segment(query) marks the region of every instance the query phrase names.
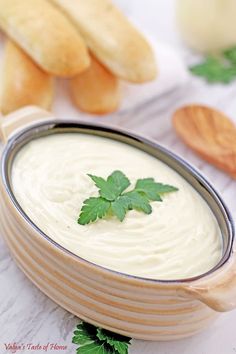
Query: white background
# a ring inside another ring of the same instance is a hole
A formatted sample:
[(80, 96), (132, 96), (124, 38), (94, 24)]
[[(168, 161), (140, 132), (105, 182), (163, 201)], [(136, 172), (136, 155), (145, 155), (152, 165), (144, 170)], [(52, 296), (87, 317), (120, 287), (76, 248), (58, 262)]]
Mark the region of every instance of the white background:
[[(104, 118), (96, 118), (85, 115), (80, 115), (75, 109), (71, 109), (62, 92), (65, 91), (65, 83), (59, 85), (57, 102), (54, 109), (58, 116), (62, 118), (69, 117), (87, 121), (96, 120), (130, 129), (152, 138), (185, 158), (194, 165), (200, 169), (222, 194), (236, 220), (236, 182), (226, 175), (204, 162), (182, 144), (177, 137), (171, 126), (171, 116), (174, 110), (182, 104), (188, 102), (206, 103), (219, 108), (229, 115), (232, 119), (236, 120), (236, 83), (226, 86), (217, 85), (209, 86), (197, 78), (192, 78), (190, 83), (185, 87), (158, 99), (150, 105), (129, 113), (118, 114)], [(75, 346), (71, 344), (72, 332), (78, 321), (74, 316), (65, 311), (50, 300), (28, 281), (12, 260), (2, 238), (0, 238), (0, 352), (4, 354), (4, 343), (15, 342), (19, 344), (24, 343), (44, 344), (56, 342), (61, 345), (68, 345), (67, 354), (75, 352)], [(192, 338), (175, 342), (161, 343), (134, 341), (130, 353), (135, 354), (230, 354), (236, 353), (236, 311), (221, 315), (217, 322), (204, 332)], [(179, 48), (186, 63), (192, 62), (196, 56), (185, 48), (177, 32), (174, 19), (174, 0), (115, 0), (120, 4), (124, 11), (140, 23), (159, 40), (165, 41)], [(37, 351), (38, 354), (44, 351)]]

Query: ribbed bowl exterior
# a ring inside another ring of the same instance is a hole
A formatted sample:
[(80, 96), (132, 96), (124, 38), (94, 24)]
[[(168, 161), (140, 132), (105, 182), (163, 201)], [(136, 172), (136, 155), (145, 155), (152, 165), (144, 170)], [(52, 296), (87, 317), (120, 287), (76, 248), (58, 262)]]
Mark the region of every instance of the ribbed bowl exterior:
[(83, 260), (63, 250), (57, 245), (40, 234), (38, 230), (28, 223), (14, 205), (3, 185), (1, 183), (1, 196), (0, 221), (1, 229), (13, 257), (26, 276), (44, 293), (62, 307), (82, 319), (91, 323), (121, 334), (134, 338), (146, 340), (173, 340), (193, 335), (203, 329), (216, 317), (217, 313), (199, 301), (177, 296), (178, 283), (171, 283), (153, 282), (127, 276), (104, 269)]

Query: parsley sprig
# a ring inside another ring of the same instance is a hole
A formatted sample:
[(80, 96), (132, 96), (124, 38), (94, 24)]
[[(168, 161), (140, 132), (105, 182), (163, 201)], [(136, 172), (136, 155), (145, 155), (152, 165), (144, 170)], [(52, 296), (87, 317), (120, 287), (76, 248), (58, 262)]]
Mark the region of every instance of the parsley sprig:
[(78, 354), (86, 354), (90, 353), (95, 354), (128, 354), (128, 349), (130, 344), (131, 338), (126, 337), (109, 331), (104, 329), (98, 328), (94, 326), (84, 322), (79, 324), (74, 332), (74, 336), (72, 339), (72, 343), (80, 345), (76, 352)]
[(231, 82), (236, 79), (236, 47), (234, 47), (224, 51), (224, 52), (217, 56), (212, 55), (208, 56), (200, 63), (190, 67), (190, 71), (195, 75), (205, 78), (209, 83), (222, 83), (227, 84)]
[(155, 201), (162, 202), (162, 195), (167, 193), (174, 192), (178, 190), (176, 187), (156, 182), (153, 178), (138, 179), (133, 190), (127, 192), (126, 190), (131, 184), (129, 180), (122, 171), (114, 171), (107, 179), (89, 174), (88, 175), (93, 181), (99, 190), (99, 196), (89, 198), (84, 201), (78, 221), (79, 224), (84, 225), (97, 220), (98, 219), (102, 219), (110, 215), (114, 215), (121, 221), (123, 221), (126, 215), (129, 210), (135, 210), (143, 212), (146, 214), (152, 213), (152, 208), (149, 201)]

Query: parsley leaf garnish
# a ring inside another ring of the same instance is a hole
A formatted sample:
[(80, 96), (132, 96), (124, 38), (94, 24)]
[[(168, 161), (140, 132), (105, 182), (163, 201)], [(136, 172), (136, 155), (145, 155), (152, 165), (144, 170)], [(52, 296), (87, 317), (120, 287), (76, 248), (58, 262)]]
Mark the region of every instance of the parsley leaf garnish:
[(123, 221), (127, 212), (129, 209), (130, 203), (129, 199), (125, 196), (121, 196), (111, 203), (111, 210), (114, 215), (121, 221)]
[(92, 222), (96, 221), (98, 218), (102, 219), (106, 214), (108, 211), (110, 207), (110, 202), (107, 200), (101, 197), (92, 197), (84, 201), (84, 204), (81, 210), (81, 213), (79, 219), (79, 223), (83, 225)]
[(146, 214), (152, 214), (152, 208), (149, 201), (155, 201), (162, 202), (162, 195), (168, 193), (174, 192), (178, 190), (176, 187), (155, 182), (153, 178), (138, 179), (133, 190), (126, 192), (126, 190), (131, 184), (129, 180), (122, 171), (114, 171), (107, 179), (89, 174), (88, 175), (93, 181), (99, 190), (99, 196), (86, 199), (83, 204), (78, 221), (79, 224), (84, 225), (97, 220), (98, 219), (102, 219), (109, 215), (114, 215), (121, 221), (123, 221), (126, 215), (129, 210), (135, 210), (143, 212)]
[(224, 57), (228, 60), (229, 60), (231, 64), (235, 64), (236, 66), (236, 47), (231, 47), (233, 48), (226, 49), (223, 53)]
[(130, 182), (128, 178), (120, 171), (115, 171), (108, 177), (107, 181), (112, 184), (112, 186), (119, 192), (118, 196), (119, 195), (130, 186), (131, 183)]
[(152, 178), (146, 178), (144, 179), (139, 179), (136, 184), (135, 186), (135, 190), (140, 193), (144, 193), (148, 199), (152, 200), (153, 201), (162, 201), (160, 194), (173, 192), (178, 190), (174, 187), (173, 186), (167, 185), (160, 183), (154, 182), (156, 181)]
[(142, 211), (146, 214), (151, 214), (152, 210), (152, 208), (147, 197), (143, 194), (142, 194), (135, 190), (133, 190), (133, 191), (125, 193), (123, 196), (126, 200), (127, 205), (128, 203), (129, 209), (129, 210), (133, 210)]
[(222, 83), (226, 84), (231, 82), (236, 79), (236, 47), (234, 47), (224, 51), (224, 52), (217, 56), (211, 56), (213, 55), (208, 56), (200, 63), (190, 67), (190, 71), (195, 75), (205, 78), (209, 83)]
[(79, 354), (128, 354), (128, 349), (130, 344), (131, 338), (126, 337), (118, 334), (113, 333), (107, 330), (99, 328), (84, 322), (79, 324), (74, 332), (74, 336), (72, 339), (72, 343), (80, 345), (76, 352)]

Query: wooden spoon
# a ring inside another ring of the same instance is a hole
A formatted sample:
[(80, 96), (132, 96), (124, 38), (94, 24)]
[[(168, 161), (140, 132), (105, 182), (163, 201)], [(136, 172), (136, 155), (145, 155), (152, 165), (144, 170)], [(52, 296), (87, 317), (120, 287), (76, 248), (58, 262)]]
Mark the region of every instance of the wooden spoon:
[(229, 118), (222, 113), (210, 107), (199, 105), (190, 105), (181, 108), (176, 111), (173, 116), (173, 124), (178, 135), (182, 138), (185, 143), (205, 160), (223, 170), (236, 179), (236, 128)]

